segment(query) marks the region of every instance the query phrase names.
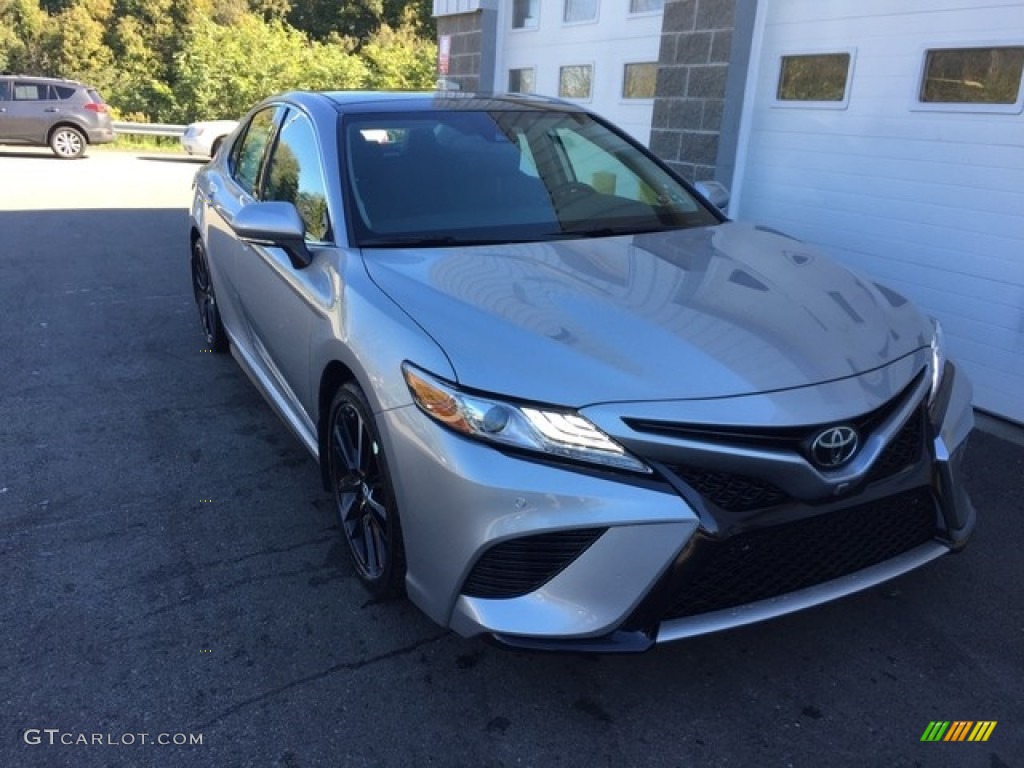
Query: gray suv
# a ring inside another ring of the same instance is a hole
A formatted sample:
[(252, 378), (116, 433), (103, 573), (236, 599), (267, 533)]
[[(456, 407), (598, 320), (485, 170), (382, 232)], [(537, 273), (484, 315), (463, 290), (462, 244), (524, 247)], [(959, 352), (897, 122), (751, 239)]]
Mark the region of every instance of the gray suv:
[(81, 83), (65, 79), (14, 75), (1, 75), (0, 80), (0, 144), (47, 146), (60, 158), (71, 159), (82, 156), (88, 144), (112, 143), (116, 137), (107, 105), (95, 89)]

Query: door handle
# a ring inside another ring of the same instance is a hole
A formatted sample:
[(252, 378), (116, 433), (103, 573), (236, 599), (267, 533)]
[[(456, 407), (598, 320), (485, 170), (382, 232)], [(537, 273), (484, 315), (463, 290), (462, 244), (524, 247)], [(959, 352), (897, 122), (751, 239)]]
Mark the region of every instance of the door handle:
[(48, 113), (56, 113), (60, 111), (59, 108), (49, 107), (51, 108), (45, 108), (44, 111)]

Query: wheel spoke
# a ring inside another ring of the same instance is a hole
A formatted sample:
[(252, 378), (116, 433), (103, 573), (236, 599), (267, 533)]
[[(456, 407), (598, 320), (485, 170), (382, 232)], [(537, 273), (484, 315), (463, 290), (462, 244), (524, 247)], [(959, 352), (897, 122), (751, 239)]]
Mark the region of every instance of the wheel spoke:
[(369, 493), (366, 497), (365, 502), (368, 510), (382, 528), (386, 528), (388, 515), (386, 506), (376, 499), (375, 496), (380, 490), (379, 488), (371, 488)]
[(365, 553), (364, 565), (368, 573), (372, 576), (378, 575), (381, 569), (381, 561), (382, 553), (379, 547), (379, 536), (376, 531), (376, 527), (371, 514), (365, 514), (362, 519), (361, 531)]
[(334, 438), (335, 451), (340, 462), (340, 466), (349, 471), (359, 468), (357, 463), (356, 463), (352, 454), (351, 442), (343, 429), (343, 424), (340, 419), (335, 423)]

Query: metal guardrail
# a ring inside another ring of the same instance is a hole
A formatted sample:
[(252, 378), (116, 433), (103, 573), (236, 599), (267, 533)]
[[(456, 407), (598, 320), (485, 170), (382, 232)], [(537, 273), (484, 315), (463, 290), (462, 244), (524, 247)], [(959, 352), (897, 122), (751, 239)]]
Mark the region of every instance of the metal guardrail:
[(116, 133), (135, 134), (140, 135), (178, 137), (182, 136), (186, 127), (185, 125), (167, 124), (119, 122), (114, 122), (113, 127)]

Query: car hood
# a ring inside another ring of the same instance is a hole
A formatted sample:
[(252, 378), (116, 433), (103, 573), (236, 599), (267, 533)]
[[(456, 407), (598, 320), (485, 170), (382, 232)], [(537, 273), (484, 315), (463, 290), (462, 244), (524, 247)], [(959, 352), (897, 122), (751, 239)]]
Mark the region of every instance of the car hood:
[(716, 398), (795, 388), (840, 379), (878, 369), (930, 343), (930, 323), (901, 296), (858, 277), (804, 243), (749, 224), (727, 223), (711, 227), (650, 234), (523, 244), (421, 249), (363, 250), (371, 279), (444, 348), (460, 385), (535, 401), (578, 407), (603, 402)]

